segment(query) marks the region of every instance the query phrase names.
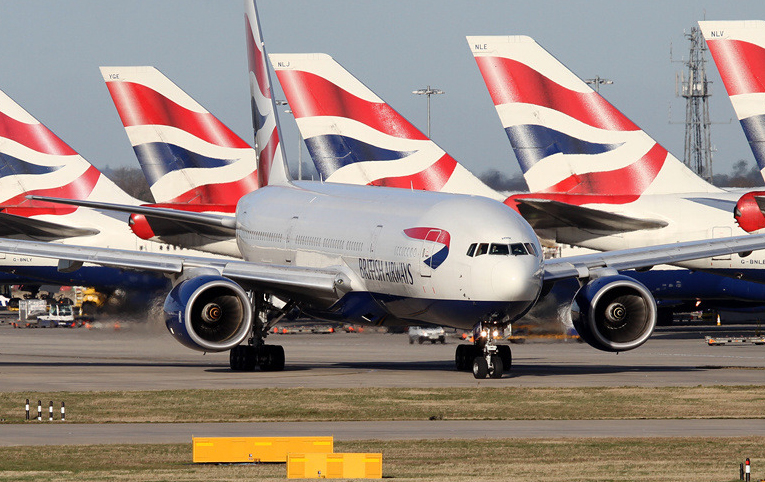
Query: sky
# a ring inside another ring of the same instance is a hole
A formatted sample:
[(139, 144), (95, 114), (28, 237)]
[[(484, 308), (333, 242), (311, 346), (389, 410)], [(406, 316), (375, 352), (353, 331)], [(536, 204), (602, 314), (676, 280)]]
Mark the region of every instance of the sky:
[[(629, 1), (389, 0), (263, 0), (257, 4), (266, 46), (269, 53), (323, 52), (329, 54), (421, 130), (426, 131), (426, 99), (411, 92), (429, 85), (446, 92), (431, 99), (432, 139), (478, 176), (495, 169), (511, 177), (521, 173), (467, 44), (465, 35), (529, 35), (582, 78), (601, 76), (615, 82), (601, 88), (601, 94), (680, 159), (683, 155), (685, 103), (675, 96), (675, 77), (683, 64), (670, 61), (688, 58), (689, 43), (683, 35), (701, 19), (716, 20), (765, 19), (765, 4), (760, 0), (715, 1), (665, 0)], [(252, 135), (242, 1), (238, 0), (133, 0), (121, 2), (97, 0), (0, 0), (0, 88), (98, 168), (139, 167), (99, 72), (98, 66), (154, 65), (250, 144)], [(712, 82), (711, 115), (714, 173), (727, 173), (741, 158), (754, 168), (755, 162), (710, 56), (707, 73)], [(280, 109), (280, 120), (289, 163), (295, 169), (300, 141), (294, 120)], [(272, 71), (277, 98), (285, 98)], [(306, 148), (302, 147), (305, 166), (310, 163)]]

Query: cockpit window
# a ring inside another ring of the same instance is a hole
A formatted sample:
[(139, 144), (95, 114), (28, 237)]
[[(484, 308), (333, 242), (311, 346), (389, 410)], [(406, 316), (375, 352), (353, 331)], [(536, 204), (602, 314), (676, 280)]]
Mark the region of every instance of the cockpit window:
[(521, 243), (515, 243), (510, 245), (510, 251), (512, 255), (527, 255), (528, 253), (525, 246)]
[(539, 256), (538, 255), (535, 245), (532, 243), (524, 243), (529, 253), (535, 256)]
[(477, 251), (475, 255), (476, 256), (487, 254), (489, 249), (489, 244), (487, 243), (481, 243), (478, 247)]
[(508, 255), (509, 253), (508, 245), (506, 244), (491, 244), (491, 247), (489, 253), (491, 255)]
[(470, 245), (467, 252), (467, 256), (469, 257), (473, 257), (475, 250), (477, 246), (477, 243), (474, 243)]

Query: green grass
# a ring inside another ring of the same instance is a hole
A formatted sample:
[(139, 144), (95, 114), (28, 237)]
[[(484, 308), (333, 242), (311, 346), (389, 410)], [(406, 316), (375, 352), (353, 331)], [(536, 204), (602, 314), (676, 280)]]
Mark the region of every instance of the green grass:
[[(456, 482), (472, 480), (491, 481), (646, 481), (691, 480), (695, 482), (738, 480), (738, 465), (749, 456), (753, 465), (752, 480), (760, 480), (765, 474), (764, 438), (759, 437), (729, 438), (590, 439), (373, 441), (335, 442), (337, 452), (383, 452), (383, 477), (403, 480)], [(108, 445), (0, 448), (0, 481), (183, 481), (286, 480), (285, 464), (227, 465), (196, 465), (191, 463), (191, 443), (160, 445)]]
[(0, 419), (6, 423), (24, 423), (24, 398), (30, 398), (32, 417), (36, 415), (36, 401), (43, 400), (43, 417), (47, 418), (48, 402), (53, 399), (55, 419), (59, 417), (60, 400), (66, 403), (67, 421), (82, 423), (127, 422), (215, 422), (258, 421), (423, 420), (433, 417), (452, 420), (525, 419), (616, 419), (765, 418), (765, 386), (711, 387), (669, 387), (655, 388), (633, 387), (601, 388), (397, 388), (307, 389), (199, 390), (80, 392), (27, 393), (0, 392)]

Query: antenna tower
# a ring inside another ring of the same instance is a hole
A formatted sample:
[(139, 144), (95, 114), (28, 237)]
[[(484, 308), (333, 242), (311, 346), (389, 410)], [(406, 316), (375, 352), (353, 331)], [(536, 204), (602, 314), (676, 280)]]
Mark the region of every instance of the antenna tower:
[(701, 177), (710, 182), (712, 181), (712, 148), (710, 136), (709, 104), (708, 99), (711, 94), (705, 68), (707, 60), (706, 55), (707, 47), (699, 28), (694, 27), (684, 36), (691, 42), (689, 59), (683, 63), (686, 69), (676, 78), (676, 94), (686, 99), (685, 139), (684, 150), (684, 163)]

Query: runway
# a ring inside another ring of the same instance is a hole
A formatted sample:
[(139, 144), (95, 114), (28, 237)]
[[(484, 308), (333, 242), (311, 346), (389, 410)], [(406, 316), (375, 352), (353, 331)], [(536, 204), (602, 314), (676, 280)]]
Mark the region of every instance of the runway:
[(704, 341), (704, 334), (753, 334), (757, 326), (660, 328), (645, 345), (635, 350), (618, 354), (600, 352), (583, 343), (571, 342), (530, 342), (513, 345), (513, 370), (501, 379), (477, 380), (469, 373), (455, 371), (453, 359), (457, 340), (450, 337), (446, 345), (409, 345), (406, 336), (376, 333), (316, 335), (270, 335), (267, 342), (284, 345), (287, 362), (284, 372), (233, 372), (228, 368), (228, 353), (204, 354), (187, 349), (175, 341), (164, 328), (123, 324), (122, 330), (50, 329), (16, 329), (0, 324), (0, 391), (20, 392), (181, 389), (188, 388), (339, 387), (451, 387), (506, 386), (529, 387), (753, 385), (765, 384), (765, 346), (747, 345), (709, 347)]
[[(233, 372), (228, 368), (228, 353), (200, 354), (180, 345), (161, 327), (123, 323), (121, 329), (16, 329), (0, 324), (0, 391), (19, 392), (19, 397), (35, 398), (35, 393), (54, 391), (141, 390), (206, 388), (210, 389), (284, 387), (530, 387), (750, 385), (765, 384), (765, 346), (747, 345), (711, 347), (704, 342), (704, 334), (753, 334), (754, 324), (737, 327), (677, 327), (661, 329), (641, 348), (617, 355), (598, 351), (583, 343), (530, 341), (513, 345), (513, 371), (501, 379), (475, 380), (471, 374), (454, 371), (453, 358), (458, 339), (450, 338), (447, 344), (409, 345), (407, 336), (377, 333), (316, 335), (271, 335), (267, 342), (284, 345), (288, 363), (284, 372)], [(765, 420), (640, 420), (548, 421), (292, 422), (279, 423), (75, 424), (56, 422), (0, 425), (0, 446), (21, 445), (127, 443), (188, 443), (193, 436), (333, 435), (339, 440), (378, 439), (484, 438), (699, 437), (765, 436)]]
[(33, 445), (190, 443), (192, 436), (208, 437), (283, 436), (333, 436), (338, 441), (361, 440), (478, 439), (537, 438), (589, 438), (722, 437), (765, 436), (765, 420), (604, 420), (590, 421), (574, 420), (552, 421), (407, 421), (359, 422), (291, 422), (235, 423), (177, 423), (97, 424), (37, 423), (0, 426), (0, 446)]

